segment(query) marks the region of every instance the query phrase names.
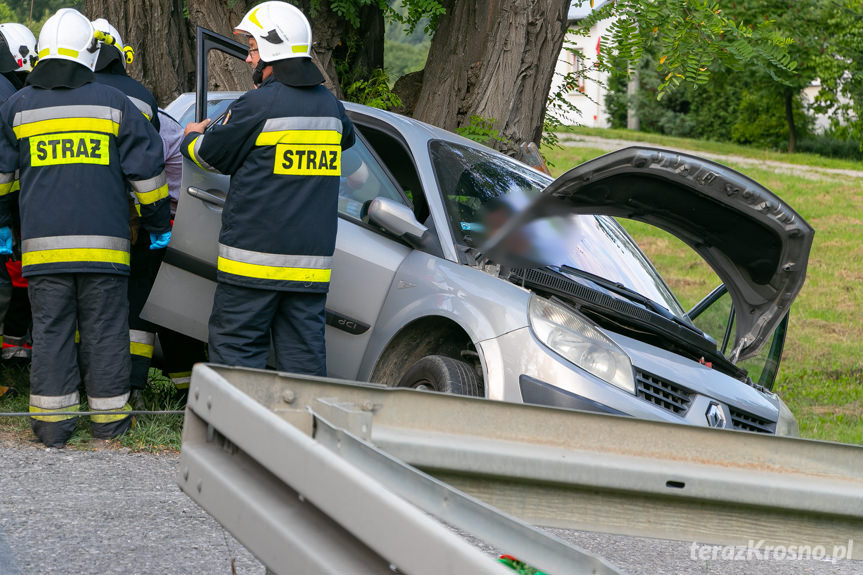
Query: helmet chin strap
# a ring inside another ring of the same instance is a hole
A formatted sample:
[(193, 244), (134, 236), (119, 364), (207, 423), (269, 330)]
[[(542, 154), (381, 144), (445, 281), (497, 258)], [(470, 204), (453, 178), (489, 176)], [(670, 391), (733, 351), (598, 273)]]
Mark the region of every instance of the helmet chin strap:
[(253, 82), (256, 86), (261, 84), (264, 80), (263, 75), (263, 71), (269, 64), (264, 62), (263, 60), (260, 60), (253, 71), (252, 78)]

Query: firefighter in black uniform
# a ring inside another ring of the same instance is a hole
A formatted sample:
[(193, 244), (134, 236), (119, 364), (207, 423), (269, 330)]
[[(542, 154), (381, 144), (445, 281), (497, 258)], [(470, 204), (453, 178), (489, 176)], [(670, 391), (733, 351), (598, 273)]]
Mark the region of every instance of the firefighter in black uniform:
[[(99, 52), (99, 35), (86, 17), (72, 9), (61, 9), (43, 24), (39, 45), (40, 64), (28, 76), (27, 85), (0, 106), (0, 183), (0, 191), (13, 185), (14, 172), (19, 171), (23, 275), (28, 278), (33, 317), (33, 351), (30, 380), (31, 426), (45, 446), (63, 446), (75, 428), (76, 416), (50, 414), (79, 410), (78, 385), (83, 375), (90, 410), (104, 412), (91, 418), (93, 436), (98, 439), (110, 439), (129, 429), (129, 357), (127, 284), (130, 239), (127, 181), (141, 204), (142, 227), (155, 236), (169, 232), (169, 204), (159, 135), (122, 92), (93, 82), (93, 67)], [(9, 206), (0, 202), (0, 227), (9, 224)], [(81, 341), (75, 350), (76, 326)]]
[(354, 144), (354, 129), (341, 103), (322, 85), (323, 77), (310, 58), (311, 28), (302, 12), (286, 2), (264, 2), (247, 13), (235, 31), (249, 36), (249, 62), (259, 56), (253, 79), (258, 88), (245, 94), (235, 102), (226, 121), (201, 134), (208, 121), (187, 125), (182, 153), (201, 167), (232, 175), (219, 237), (218, 282), (209, 324), (209, 346), (210, 362), (262, 368), (266, 367), (271, 335), (278, 370), (323, 375), (327, 372), (324, 339), (326, 301), (337, 229), (337, 206), (342, 151)]
[[(129, 283), (129, 328), (131, 367), (130, 381), (133, 395), (140, 402), (140, 392), (146, 387), (149, 369), (154, 349), (156, 326), (139, 317), (148, 297), (165, 252), (167, 236), (158, 239), (158, 243), (151, 243), (148, 234), (138, 234), (139, 220), (137, 213), (131, 213), (133, 225)], [(133, 49), (124, 45), (118, 32), (107, 20), (100, 18), (92, 22), (95, 29), (103, 33), (105, 38), (95, 66), (95, 81), (111, 86), (123, 92), (150, 122), (156, 130), (161, 129), (157, 101), (148, 89), (126, 73), (126, 65), (133, 61)], [(133, 208), (140, 208), (136, 203)]]
[[(26, 26), (16, 23), (2, 23), (0, 27), (0, 105), (22, 87), (27, 74), (31, 70), (37, 59), (35, 38), (32, 33)], [(7, 260), (13, 253), (13, 240), (14, 234), (11, 226), (5, 226), (0, 229), (0, 344), (2, 344), (4, 323), (12, 302), (13, 292), (13, 284), (6, 265)], [(0, 384), (0, 397), (9, 389)], [(7, 189), (5, 196), (13, 193), (18, 187)], [(4, 200), (11, 203), (11, 197)]]

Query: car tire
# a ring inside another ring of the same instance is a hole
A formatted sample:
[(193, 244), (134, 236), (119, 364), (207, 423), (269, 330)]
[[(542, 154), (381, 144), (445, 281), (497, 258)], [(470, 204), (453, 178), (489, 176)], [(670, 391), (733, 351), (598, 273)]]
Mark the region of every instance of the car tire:
[(411, 366), (396, 386), (478, 397), (483, 395), (480, 380), (472, 366), (465, 362), (450, 357), (438, 355), (433, 355), (424, 357)]

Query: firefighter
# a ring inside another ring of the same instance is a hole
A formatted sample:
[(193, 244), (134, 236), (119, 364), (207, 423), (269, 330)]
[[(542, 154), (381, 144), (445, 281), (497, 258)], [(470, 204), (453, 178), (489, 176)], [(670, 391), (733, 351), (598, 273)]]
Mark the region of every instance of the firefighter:
[[(132, 228), (132, 238), (128, 295), (129, 299), (129, 330), (131, 365), (130, 381), (134, 406), (140, 407), (142, 402), (141, 393), (146, 386), (155, 343), (156, 326), (142, 319), (140, 314), (149, 295), (165, 253), (166, 235), (158, 238), (156, 243), (151, 243), (148, 234), (139, 234), (138, 204), (133, 201), (131, 216)], [(129, 46), (123, 44), (119, 33), (106, 19), (100, 18), (92, 22), (94, 28), (103, 33), (104, 40), (95, 67), (95, 81), (116, 88), (125, 94), (156, 130), (160, 131), (160, 122), (156, 100), (150, 91), (138, 81), (127, 75), (126, 68), (133, 60), (134, 50)]]
[[(159, 135), (128, 98), (116, 89), (93, 83), (93, 70), (100, 49), (99, 36), (87, 18), (74, 9), (60, 9), (44, 23), (39, 37), (38, 52), (41, 61), (28, 77), (27, 86), (9, 98), (0, 109), (0, 193), (13, 187), (16, 170), (20, 173), (19, 209), (21, 222), (23, 276), (28, 279), (33, 319), (33, 352), (30, 377), (31, 428), (47, 447), (62, 447), (75, 429), (77, 416), (50, 414), (79, 410), (79, 383), (83, 376), (90, 411), (104, 412), (91, 418), (93, 437), (99, 440), (111, 439), (129, 429), (129, 357), (127, 283), (130, 239), (127, 183), (133, 188), (140, 203), (143, 228), (155, 237), (169, 232), (168, 194)], [(9, 225), (10, 207), (0, 203), (0, 227)], [(81, 341), (76, 349), (76, 326)]]
[[(31, 70), (37, 58), (35, 37), (27, 27), (18, 23), (2, 23), (0, 27), (0, 105), (22, 87), (27, 74)], [(10, 275), (7, 265), (13, 253), (12, 249), (14, 233), (11, 227), (0, 229), (0, 280), (0, 343), (3, 349), (0, 358), (5, 358), (7, 342), (3, 341), (4, 323), (13, 300), (13, 279)], [(18, 188), (13, 187), (8, 190), (6, 202), (11, 204), (13, 200), (11, 194)], [(4, 386), (0, 386), (0, 397), (9, 389)]]
[(249, 61), (257, 62), (252, 79), (258, 87), (236, 100), (226, 121), (203, 132), (209, 121), (187, 125), (182, 153), (201, 167), (232, 176), (223, 212), (218, 251), (217, 285), (209, 327), (209, 358), (214, 363), (266, 368), (271, 337), (278, 370), (325, 375), (326, 363), (324, 340), (326, 294), (328, 290), (337, 229), (337, 207), (342, 150), (354, 145), (354, 129), (341, 103), (322, 85), (323, 77), (309, 55), (312, 41), (310, 24), (300, 10), (285, 2), (271, 1), (260, 4), (248, 12), (234, 31), (249, 37)]
[[(32, 32), (25, 25), (18, 23), (2, 23), (0, 27), (0, 74), (3, 78), (0, 82), (0, 103), (9, 97), (15, 91), (23, 87), (26, 76), (32, 69), (37, 60), (36, 45), (36, 40)], [(11, 89), (7, 86), (7, 81)]]

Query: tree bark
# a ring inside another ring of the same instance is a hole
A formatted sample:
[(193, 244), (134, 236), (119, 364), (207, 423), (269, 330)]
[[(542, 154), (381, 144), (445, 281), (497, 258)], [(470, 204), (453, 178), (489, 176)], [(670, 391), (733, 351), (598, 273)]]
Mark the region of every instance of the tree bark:
[(470, 123), (472, 115), (494, 120), (494, 125), (507, 141), (496, 145), (503, 152), (515, 154), (521, 142), (540, 142), (548, 94), (567, 26), (568, 0), (479, 0), (472, 2), (447, 1), (446, 15), (441, 18), (432, 41), (425, 71), (423, 86), (414, 113), (415, 118), (451, 130)]
[[(104, 18), (117, 28), (124, 42), (136, 50), (135, 62), (129, 66), (128, 73), (150, 89), (162, 107), (181, 93), (194, 90), (195, 74), (195, 28), (201, 26), (228, 37), (233, 37), (233, 28), (258, 0), (185, 0), (188, 17), (184, 16), (184, 0), (86, 0), (82, 12), (90, 19)], [(384, 21), (380, 9), (375, 6), (364, 6), (360, 12), (360, 27), (357, 31), (343, 18), (333, 12), (329, 0), (314, 0), (314, 13), (311, 0), (301, 0), (298, 4), (311, 22), (313, 35), (312, 57), (325, 74), (325, 85), (338, 96), (342, 96), (335, 59), (346, 60), (341, 70), (350, 72), (350, 79), (367, 79), (372, 70), (383, 67)], [(216, 54), (210, 54), (209, 89), (232, 90), (245, 90), (251, 87), (251, 71), (245, 63)]]
[(124, 43), (133, 47), (135, 51), (134, 61), (126, 67), (128, 74), (143, 83), (154, 95), (160, 106), (165, 106), (181, 93), (194, 90), (195, 69), (194, 48), (194, 38), (184, 17), (182, 0), (148, 0), (144, 2), (126, 2), (115, 0), (86, 0), (82, 13), (92, 20), (105, 17), (118, 31)]
[[(383, 14), (376, 5), (364, 6), (360, 11), (360, 29), (355, 29), (343, 18), (332, 11), (330, 0), (300, 0), (297, 5), (309, 19), (312, 28), (313, 44), (312, 50), (314, 58), (331, 83), (328, 87), (340, 98), (344, 97), (343, 88), (345, 84), (358, 79), (367, 79), (375, 68), (383, 68), (384, 34), (385, 30)], [(336, 61), (342, 62), (339, 71), (336, 67)]]

